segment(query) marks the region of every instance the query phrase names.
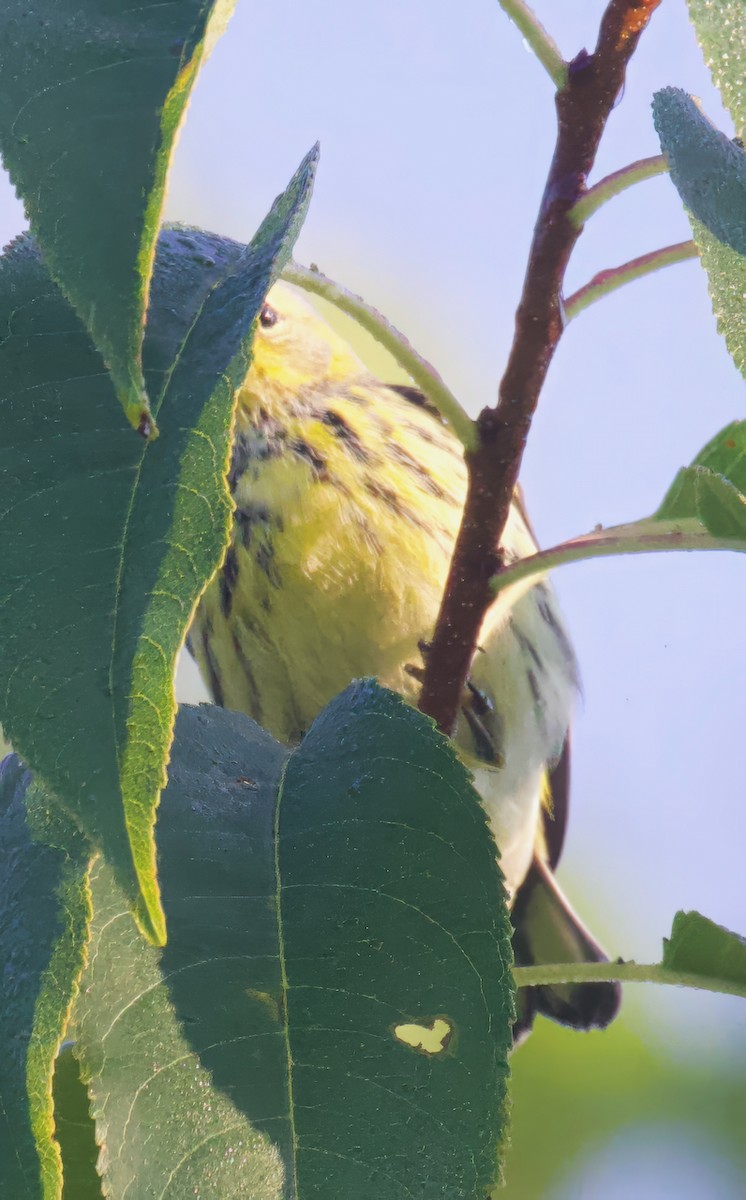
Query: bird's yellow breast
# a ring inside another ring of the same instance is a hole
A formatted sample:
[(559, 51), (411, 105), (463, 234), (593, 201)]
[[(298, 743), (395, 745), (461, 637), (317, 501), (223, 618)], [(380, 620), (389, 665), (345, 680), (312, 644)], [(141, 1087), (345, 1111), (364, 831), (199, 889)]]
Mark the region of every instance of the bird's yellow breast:
[[(257, 328), (253, 365), (239, 394), (230, 480), (236, 511), (231, 541), (223, 567), (200, 603), (189, 638), (215, 701), (248, 713), (283, 742), (297, 742), (323, 706), (353, 678), (372, 675), (416, 702), (422, 642), (432, 635), (465, 496), (466, 476), (460, 445), (439, 420), (407, 394), (371, 378), (346, 343), (286, 286), (278, 285), (268, 297), (269, 324)], [(519, 597), (503, 598), (488, 614), (471, 674), (485, 705), (477, 722), (487, 736), (475, 735), (474, 720), (461, 719), (455, 737), (468, 759), (500, 845), (508, 880), (523, 878), (533, 845), (546, 766), (558, 755), (568, 726), (575, 684), (574, 659), (547, 585), (542, 582)], [(536, 545), (516, 503), (503, 538), (507, 553), (518, 556), (532, 552)]]
[[(289, 406), (280, 420), (266, 405), (261, 411), (249, 383), (240, 399), (232, 479), (236, 514), (232, 540), (221, 576), (206, 596), (201, 609), (225, 705), (247, 711), (282, 741), (296, 742), (323, 705), (353, 678), (373, 674), (389, 686), (413, 696), (417, 685), (405, 666), (421, 662), (416, 643), (431, 631), (444, 582), (465, 491), (464, 463), (434, 419), (378, 385), (375, 392), (362, 375), (356, 382), (314, 390), (302, 403)], [(415, 459), (405, 446), (425, 434), (426, 460)]]

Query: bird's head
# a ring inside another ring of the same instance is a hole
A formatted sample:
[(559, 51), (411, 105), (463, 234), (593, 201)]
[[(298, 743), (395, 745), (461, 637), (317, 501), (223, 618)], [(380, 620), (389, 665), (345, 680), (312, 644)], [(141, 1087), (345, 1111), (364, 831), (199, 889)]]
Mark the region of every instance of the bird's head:
[(294, 287), (279, 281), (271, 289), (258, 315), (253, 345), (253, 358), (244, 389), (250, 393), (261, 397), (264, 403), (302, 394), (306, 388), (322, 389), (325, 383), (334, 384), (363, 373), (365, 369), (355, 353)]

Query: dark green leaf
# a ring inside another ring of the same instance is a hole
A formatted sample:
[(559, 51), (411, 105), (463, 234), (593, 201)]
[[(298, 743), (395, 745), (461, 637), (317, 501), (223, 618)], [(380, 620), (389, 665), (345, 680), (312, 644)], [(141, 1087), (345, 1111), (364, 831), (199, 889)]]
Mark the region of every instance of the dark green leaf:
[(512, 997), (508, 919), (492, 839), (463, 766), (425, 718), (373, 684), (357, 684), (331, 704), (292, 756), (244, 716), (209, 707), (181, 710), (158, 825), (159, 859), (170, 941), (161, 953), (137, 938), (111, 872), (100, 863), (91, 880), (95, 915), (89, 968), (75, 1013), (76, 1037), (106, 1147), (105, 1180), (116, 1196), (136, 1178), (141, 1194), (161, 1194), (167, 1180), (175, 1195), (271, 1197), (481, 1200), (495, 1179), (503, 1126)]
[(5, 0), (0, 8), (0, 144), (4, 162), (21, 196), (50, 271), (87, 326), (112, 375), (117, 394), (135, 428), (148, 416), (140, 361), (143, 323), (168, 164), (178, 128), (204, 54), (224, 27), (236, 0), (180, 0), (170, 5), (151, 0), (128, 6), (112, 0)]
[[(498, 1150), (503, 1136), (512, 996), (510, 930), (494, 848), (482, 809), (448, 741), (397, 696), (366, 682), (352, 685), (322, 713), (287, 766), (279, 802), (278, 851), (282, 969), (287, 985), (288, 1036), (294, 1110), (295, 1174), (303, 1200), (356, 1196), (356, 1200), (482, 1197), (496, 1179)], [(419, 1028), (429, 1052), (412, 1048), (411, 1025)]]
[(685, 974), (691, 974), (732, 985), (731, 989), (746, 997), (746, 939), (715, 923), (698, 913), (680, 911), (675, 916), (670, 939), (663, 940), (663, 955), (662, 964), (666, 969)]
[[(59, 1194), (60, 1164), (58, 1149), (52, 1139), (53, 1127), (51, 1089), (55, 1056), (64, 1032), (68, 1011), (83, 959), (89, 913), (85, 885), (87, 854), (84, 840), (46, 801), (33, 784), (27, 797), (30, 777), (18, 759), (10, 755), (0, 766), (0, 1065), (0, 1196), (21, 1200), (51, 1200)], [(26, 798), (32, 815), (27, 820)]]
[(208, 707), (180, 711), (170, 767), (170, 781), (161, 803), (158, 826), (159, 864), (169, 931), (169, 943), (162, 955), (140, 938), (129, 916), (127, 901), (103, 861), (93, 867), (91, 885), (94, 914), (89, 966), (73, 1016), (73, 1029), (105, 1155), (100, 1168), (111, 1195), (199, 1197), (203, 1200), (277, 1200), (284, 1195), (282, 1156), (290, 1152), (285, 1039), (280, 1017), (281, 990), (275, 898), (274, 839), (275, 796), (286, 753), (272, 738), (240, 715)]
[(653, 107), (656, 126), (669, 161), (672, 178), (689, 213), (694, 238), (707, 274), (710, 293), (719, 330), (738, 369), (746, 377), (746, 308), (743, 299), (746, 289), (746, 154), (741, 146), (731, 141), (708, 121), (692, 98), (678, 89), (668, 88), (656, 94)]
[(709, 0), (688, 0), (689, 13), (716, 87), (720, 90), (724, 104), (729, 109), (738, 135), (746, 134), (746, 90), (743, 85), (746, 74), (746, 0), (717, 0), (717, 4)]
[(233, 397), (247, 370), (252, 322), (267, 290), (286, 261), (309, 198), (316, 152), (304, 163), (248, 248), (198, 231), (170, 230), (161, 236), (145, 356), (151, 392), (155, 396), (163, 437), (147, 445), (131, 435), (112, 399), (110, 384), (90, 339), (48, 275), (30, 239), (20, 239), (0, 262), (0, 485), (3, 502), (0, 525), (0, 717), (10, 739), (107, 856), (131, 902), (140, 894), (139, 919), (154, 940), (163, 940), (152, 833), (158, 795), (162, 787), (175, 710), (172, 681), (175, 660), (198, 596), (218, 565), (228, 534), (232, 510), (225, 478)]

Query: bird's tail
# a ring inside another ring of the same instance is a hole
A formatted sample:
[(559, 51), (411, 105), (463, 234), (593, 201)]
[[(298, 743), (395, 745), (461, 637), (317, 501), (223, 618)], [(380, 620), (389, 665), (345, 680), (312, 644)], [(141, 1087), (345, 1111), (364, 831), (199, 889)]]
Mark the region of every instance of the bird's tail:
[[(608, 958), (580, 920), (560, 888), (549, 866), (535, 856), (531, 867), (517, 894), (512, 911), (514, 930), (513, 947), (516, 966), (572, 962), (605, 962)], [(621, 1001), (621, 987), (616, 981), (527, 987), (519, 990), (517, 1001), (517, 1018), (513, 1028), (514, 1044), (518, 1044), (529, 1032), (536, 1014), (540, 1013), (562, 1024), (582, 1030), (606, 1027), (616, 1015)]]

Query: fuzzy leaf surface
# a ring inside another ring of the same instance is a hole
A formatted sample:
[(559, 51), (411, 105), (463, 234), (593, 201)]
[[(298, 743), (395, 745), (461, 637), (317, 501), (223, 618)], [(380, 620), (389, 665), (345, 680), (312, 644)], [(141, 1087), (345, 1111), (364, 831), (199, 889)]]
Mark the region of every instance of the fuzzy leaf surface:
[(688, 211), (720, 241), (742, 255), (746, 254), (746, 154), (743, 148), (716, 128), (704, 114), (695, 100), (681, 89), (666, 88), (656, 93), (653, 102), (653, 115), (662, 148), (668, 159), (671, 176)]
[(688, 0), (689, 14), (715, 85), (719, 90), (724, 104), (731, 114), (737, 134), (743, 136), (746, 132), (746, 91), (743, 86), (746, 75), (746, 0), (717, 0), (717, 4), (709, 0)]
[(656, 94), (653, 105), (654, 118), (663, 149), (669, 160), (671, 176), (689, 214), (692, 232), (708, 277), (708, 285), (717, 325), (737, 368), (746, 378), (746, 309), (743, 298), (746, 291), (746, 157), (744, 149), (714, 127), (691, 97), (679, 89), (667, 88)]
[(690, 221), (694, 238), (700, 251), (700, 257), (708, 278), (708, 287), (718, 331), (724, 339), (729, 353), (741, 375), (746, 379), (746, 305), (743, 300), (746, 295), (746, 257), (723, 243), (709, 231), (704, 224), (691, 217)]

